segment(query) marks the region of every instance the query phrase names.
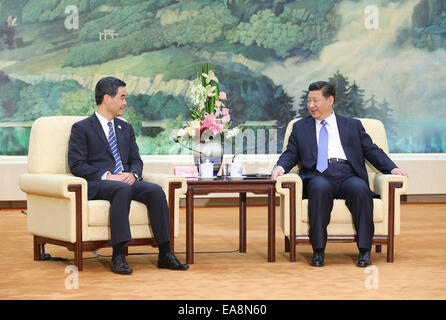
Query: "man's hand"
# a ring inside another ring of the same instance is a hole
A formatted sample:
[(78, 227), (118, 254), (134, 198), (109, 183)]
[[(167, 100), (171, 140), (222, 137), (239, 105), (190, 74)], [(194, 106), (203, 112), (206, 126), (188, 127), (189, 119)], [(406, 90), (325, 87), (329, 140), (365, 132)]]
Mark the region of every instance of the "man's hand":
[(121, 181), (130, 185), (133, 185), (135, 181), (135, 179), (132, 173), (126, 172), (120, 172), (117, 174), (113, 174), (109, 173), (107, 176), (107, 180)]
[(391, 172), (391, 174), (398, 175), (402, 175), (408, 177), (407, 173), (403, 170), (399, 168), (394, 168)]
[(278, 176), (280, 176), (284, 174), (285, 173), (283, 168), (279, 166), (278, 166), (274, 168), (272, 172), (271, 177), (272, 180), (276, 180)]

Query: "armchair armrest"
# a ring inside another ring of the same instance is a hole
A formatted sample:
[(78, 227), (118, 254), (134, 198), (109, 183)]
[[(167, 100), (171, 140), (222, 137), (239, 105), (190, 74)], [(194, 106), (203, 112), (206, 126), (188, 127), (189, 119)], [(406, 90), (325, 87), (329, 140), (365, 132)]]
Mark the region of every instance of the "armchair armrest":
[[(375, 193), (379, 194), (386, 210), (384, 210), (384, 221), (387, 225), (388, 231), (388, 235), (392, 244), (388, 244), (393, 246), (393, 235), (399, 235), (400, 231), (400, 196), (406, 192), (408, 188), (408, 181), (407, 177), (401, 175), (383, 174), (378, 174), (375, 179), (374, 186)], [(393, 257), (388, 257), (389, 261), (393, 261)]]
[[(282, 183), (289, 182), (293, 182), (295, 183), (296, 193), (296, 197), (299, 193), (301, 199), (302, 195), (302, 191), (303, 185), (302, 180), (298, 174), (296, 173), (288, 173), (278, 177), (276, 181), (276, 191), (280, 194), (284, 195), (288, 195), (288, 188), (284, 189), (282, 186)], [(296, 199), (297, 201), (297, 196)]]
[(380, 195), (382, 200), (388, 194), (389, 190), (389, 183), (397, 183), (401, 185), (401, 186), (396, 187), (395, 194), (397, 200), (401, 194), (405, 194), (408, 188), (408, 178), (404, 176), (400, 175), (386, 174), (377, 174), (374, 181), (374, 192)]
[[(303, 185), (302, 180), (297, 173), (288, 173), (278, 177), (276, 181), (276, 190), (280, 197), (280, 223), (285, 236), (289, 236), (291, 238), (295, 237), (296, 231), (296, 221), (301, 221), (302, 219), (301, 214), (302, 216), (302, 197)], [(294, 183), (295, 198), (294, 204), (290, 202), (290, 193), (293, 189), (293, 186)], [(288, 184), (286, 183), (293, 183), (293, 184)]]
[[(288, 173), (277, 178), (276, 185), (276, 190), (280, 195), (280, 221), (281, 227), (286, 237), (288, 237), (290, 245), (290, 261), (296, 261), (295, 250), (296, 226), (296, 222), (302, 220), (302, 199), (303, 185), (302, 180), (297, 173)], [(294, 192), (294, 201), (292, 201), (291, 192)]]
[(27, 194), (28, 220), (28, 230), (32, 235), (74, 243), (77, 241), (82, 241), (82, 234), (86, 234), (88, 225), (88, 220), (85, 216), (88, 212), (87, 180), (68, 174), (25, 173), (20, 176), (20, 189)]
[(20, 189), (26, 193), (49, 197), (62, 198), (71, 198), (73, 193), (68, 190), (68, 185), (81, 185), (83, 190), (87, 190), (87, 182), (85, 179), (68, 174), (50, 174), (28, 173), (23, 173), (20, 178)]

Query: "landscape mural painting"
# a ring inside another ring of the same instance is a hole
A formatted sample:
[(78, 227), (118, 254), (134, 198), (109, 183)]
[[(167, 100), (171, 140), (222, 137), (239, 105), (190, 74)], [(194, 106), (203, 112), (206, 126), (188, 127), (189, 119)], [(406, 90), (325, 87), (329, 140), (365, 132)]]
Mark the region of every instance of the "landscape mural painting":
[(337, 89), (335, 112), (346, 116), (378, 118), (385, 123), (391, 153), (446, 153), (446, 0), (351, 1), (343, 0), (226, 0), (222, 1), (198, 0), (183, 1), (169, 0), (46, 0), (1, 0), (0, 5), (0, 155), (26, 155), (31, 124), (37, 117), (52, 115), (90, 115), (95, 111), (94, 86), (103, 76), (116, 76), (127, 83), (128, 105), (124, 116), (135, 128), (141, 154), (179, 154), (185, 151), (171, 140), (179, 128), (190, 119), (191, 91), (196, 75), (196, 65), (202, 62), (212, 63), (219, 80), (220, 90), (227, 92), (232, 122), (254, 132), (254, 139), (264, 139), (266, 147), (258, 143), (246, 153), (281, 153), (285, 126), (292, 118), (306, 116), (306, 91), (310, 82), (324, 80), (332, 81)]

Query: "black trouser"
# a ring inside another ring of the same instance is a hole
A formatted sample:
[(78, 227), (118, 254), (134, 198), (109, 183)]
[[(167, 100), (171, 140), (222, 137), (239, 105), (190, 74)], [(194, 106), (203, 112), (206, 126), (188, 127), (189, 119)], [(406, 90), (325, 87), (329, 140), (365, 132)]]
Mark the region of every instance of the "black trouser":
[(168, 206), (165, 194), (160, 185), (142, 181), (137, 181), (132, 185), (123, 182), (108, 180), (104, 180), (100, 182), (99, 190), (94, 199), (110, 201), (110, 217), (111, 237), (112, 245), (132, 240), (130, 229), (129, 218), (130, 204), (133, 199), (143, 203), (147, 206), (149, 214), (149, 219), (154, 237), (158, 244), (164, 243), (170, 240), (170, 223)]
[(348, 163), (330, 163), (328, 167), (323, 173), (319, 173), (312, 178), (304, 180), (304, 197), (308, 198), (309, 234), (313, 249), (324, 249), (327, 241), (327, 227), (330, 221), (331, 213), (333, 206), (334, 199), (345, 199), (346, 205), (351, 212), (354, 224), (357, 234), (357, 244), (358, 248), (371, 249), (374, 231), (373, 214), (373, 194), (364, 180), (358, 177)]

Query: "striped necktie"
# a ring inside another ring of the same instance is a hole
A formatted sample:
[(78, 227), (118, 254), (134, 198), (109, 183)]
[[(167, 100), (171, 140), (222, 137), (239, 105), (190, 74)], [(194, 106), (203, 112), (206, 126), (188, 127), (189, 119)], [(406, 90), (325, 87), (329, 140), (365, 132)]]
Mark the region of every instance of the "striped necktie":
[(115, 160), (115, 166), (112, 174), (116, 174), (122, 171), (122, 164), (118, 148), (117, 143), (112, 124), (112, 122), (108, 122), (107, 124), (109, 128), (108, 142), (109, 144)]
[(328, 132), (326, 127), (325, 127), (327, 123), (324, 119), (321, 122), (322, 127), (321, 127), (319, 135), (318, 148), (317, 162), (316, 169), (321, 173), (327, 169), (328, 165)]

